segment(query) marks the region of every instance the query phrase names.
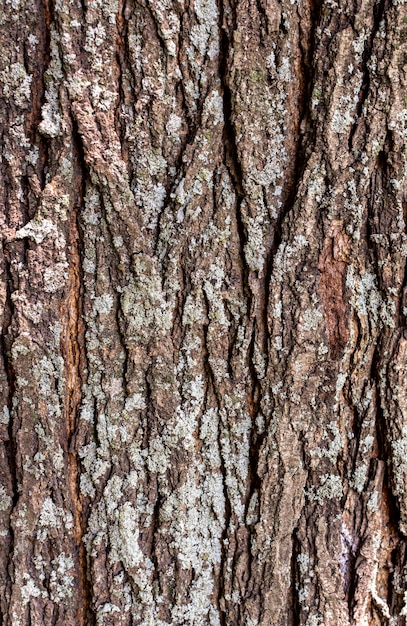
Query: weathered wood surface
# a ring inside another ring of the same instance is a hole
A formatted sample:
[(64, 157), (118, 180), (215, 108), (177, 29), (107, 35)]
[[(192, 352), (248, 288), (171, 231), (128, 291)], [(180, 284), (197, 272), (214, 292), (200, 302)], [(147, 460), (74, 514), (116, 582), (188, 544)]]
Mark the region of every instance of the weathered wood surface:
[(5, 626), (289, 626), (403, 625), (407, 614), (407, 384), (406, 265), (407, 9), (402, 1), (342, 0), (2, 0), (0, 12), (1, 218), (0, 294), (2, 329), (0, 372), (0, 625)]

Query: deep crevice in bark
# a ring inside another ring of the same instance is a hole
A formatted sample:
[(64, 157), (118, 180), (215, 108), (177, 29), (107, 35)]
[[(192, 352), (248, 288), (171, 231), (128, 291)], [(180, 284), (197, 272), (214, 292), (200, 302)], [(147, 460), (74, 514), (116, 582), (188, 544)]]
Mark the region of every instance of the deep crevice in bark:
[[(7, 426), (8, 438), (4, 445), (10, 476), (12, 490), (11, 499), (10, 521), (19, 499), (19, 472), (17, 466), (17, 447), (15, 437), (15, 427), (13, 405), (13, 400), (16, 383), (16, 376), (12, 362), (11, 349), (13, 340), (11, 326), (14, 314), (14, 305), (11, 297), (12, 291), (12, 275), (10, 269), (10, 262), (5, 247), (4, 239), (2, 243), (4, 263), (6, 271), (6, 301), (3, 313), (3, 322), (0, 343), (0, 349), (4, 365), (4, 369), (7, 380), (7, 393), (6, 404), (9, 415), (9, 421)], [(9, 552), (7, 559), (7, 570), (12, 581), (13, 573), (13, 558), (16, 548), (14, 526), (10, 522), (8, 531), (10, 536)], [(4, 587), (5, 601), (9, 599)]]
[(369, 62), (373, 53), (375, 38), (379, 30), (380, 24), (386, 13), (387, 4), (387, 0), (378, 0), (373, 7), (373, 26), (369, 37), (367, 40), (362, 56), (363, 78), (362, 86), (359, 94), (359, 98), (356, 109), (355, 121), (351, 128), (348, 139), (349, 150), (352, 151), (353, 147), (353, 142), (363, 111), (363, 107), (369, 94), (371, 84), (370, 75)]
[[(236, 196), (236, 220), (240, 245), (240, 257), (242, 272), (242, 286), (247, 306), (250, 323), (253, 324), (248, 353), (248, 365), (250, 373), (250, 384), (247, 389), (249, 409), (253, 424), (251, 438), (250, 454), (251, 458), (250, 463), (251, 476), (246, 505), (247, 509), (252, 493), (258, 485), (257, 470), (258, 454), (262, 442), (253, 442), (254, 432), (254, 423), (259, 411), (260, 389), (260, 384), (253, 361), (254, 347), (256, 336), (256, 326), (252, 319), (252, 293), (249, 280), (250, 270), (246, 260), (245, 247), (247, 243), (247, 230), (243, 220), (241, 207), (245, 199), (245, 195), (243, 183), (244, 175), (241, 165), (238, 150), (233, 119), (233, 94), (229, 84), (228, 71), (229, 52), (233, 35), (226, 32), (224, 24), (224, 6), (221, 2), (219, 14), (220, 50), (219, 70), (221, 81), (223, 100), (224, 126), (223, 142), (224, 148), (224, 163), (233, 184)], [(236, 23), (236, 18), (234, 13), (233, 22)]]
[(301, 626), (301, 605), (298, 594), (299, 576), (299, 571), (298, 557), (300, 553), (301, 545), (297, 537), (297, 529), (294, 529), (292, 536), (292, 549), (290, 573), (291, 580), (290, 589), (291, 598), (290, 609), (288, 617), (288, 622), (289, 626)]
[(308, 34), (308, 40), (306, 44), (300, 36), (300, 47), (302, 58), (302, 88), (298, 96), (298, 107), (299, 111), (298, 134), (296, 142), (296, 150), (294, 158), (294, 177), (289, 183), (285, 200), (273, 228), (273, 239), (266, 263), (266, 273), (265, 286), (266, 290), (265, 307), (265, 320), (267, 329), (267, 314), (270, 298), (270, 280), (273, 272), (275, 256), (282, 241), (284, 224), (295, 203), (299, 187), (306, 169), (310, 150), (315, 141), (316, 131), (315, 123), (311, 115), (310, 104), (314, 81), (314, 74), (315, 70), (312, 62), (316, 49), (316, 41), (322, 7), (320, 0), (313, 0), (311, 4), (311, 19), (312, 29)]
[[(229, 175), (235, 191), (236, 222), (240, 246), (240, 255), (242, 287), (252, 331), (247, 357), (250, 376), (247, 387), (247, 400), (252, 423), (250, 436), (249, 471), (248, 484), (245, 499), (245, 506), (246, 514), (253, 493), (260, 484), (260, 480), (257, 474), (258, 457), (262, 438), (258, 438), (254, 433), (255, 425), (255, 419), (259, 410), (259, 382), (253, 361), (253, 355), (256, 329), (252, 317), (252, 293), (249, 280), (250, 269), (246, 260), (245, 248), (247, 241), (247, 231), (242, 215), (242, 204), (245, 200), (245, 193), (243, 184), (244, 174), (240, 162), (233, 119), (233, 93), (229, 84), (229, 56), (233, 38), (233, 32), (226, 32), (225, 15), (225, 1), (221, 0), (218, 5), (219, 15), (219, 33), (220, 37), (219, 70), (223, 100), (223, 107), (224, 123), (223, 138), (224, 154), (223, 159), (225, 167)], [(237, 544), (233, 556), (233, 563), (236, 563), (240, 554), (245, 553), (245, 558), (249, 560), (250, 546), (250, 532), (248, 532), (244, 546)], [(223, 547), (223, 553), (218, 597), (224, 594), (225, 583), (224, 579), (228, 549)], [(231, 507), (225, 486), (226, 510), (226, 517), (225, 530), (222, 540), (223, 545), (228, 535), (231, 519)], [(228, 613), (225, 609), (220, 611), (222, 626), (226, 626)], [(229, 7), (232, 13), (231, 20), (236, 30), (236, 18), (235, 7)]]
[(0, 347), (4, 365), (4, 369), (7, 377), (8, 390), (7, 397), (7, 405), (9, 413), (8, 434), (9, 439), (6, 443), (6, 447), (13, 487), (13, 508), (16, 504), (18, 499), (18, 494), (17, 490), (18, 482), (16, 462), (16, 451), (13, 424), (13, 399), (15, 388), (16, 378), (12, 362), (11, 353), (12, 341), (11, 326), (14, 314), (14, 305), (11, 297), (12, 293), (11, 285), (13, 281), (10, 269), (10, 262), (7, 258), (9, 255), (5, 248), (5, 243), (3, 239), (3, 255), (6, 272), (6, 301), (3, 314), (3, 320), (2, 331), (0, 341)]
[[(381, 391), (382, 386), (381, 355), (385, 350), (383, 344), (383, 340), (379, 339), (376, 346), (371, 366), (371, 378), (375, 383), (377, 395), (376, 420), (376, 434), (378, 445), (378, 458), (386, 462), (387, 459), (391, 458), (391, 452), (389, 444), (389, 431), (384, 412), (383, 407), (386, 401)], [(386, 500), (389, 513), (389, 517), (396, 533), (399, 537), (401, 541), (405, 542), (405, 538), (403, 538), (399, 530), (400, 512), (398, 500), (394, 493), (391, 476), (392, 469), (386, 464), (383, 483), (383, 496)]]
[(82, 596), (78, 599), (79, 609), (78, 622), (79, 626), (95, 626), (96, 616), (91, 606), (92, 591), (88, 574), (86, 550), (83, 541), (86, 525), (84, 514), (84, 504), (79, 485), (80, 473), (80, 462), (78, 457), (77, 442), (79, 412), (82, 399), (82, 389), (86, 379), (85, 371), (87, 366), (85, 343), (85, 331), (83, 319), (83, 291), (84, 287), (82, 263), (84, 256), (84, 244), (80, 214), (83, 207), (88, 168), (85, 161), (83, 146), (75, 120), (72, 117), (72, 137), (75, 155), (76, 173), (76, 197), (73, 204), (73, 210), (69, 218), (69, 292), (67, 296), (67, 317), (65, 359), (67, 387), (66, 399), (67, 445), (69, 469), (69, 477), (75, 525), (79, 572), (79, 586)]
[(41, 55), (39, 55), (39, 62), (36, 73), (32, 82), (32, 106), (28, 131), (32, 141), (37, 144), (39, 152), (39, 158), (36, 168), (41, 190), (43, 190), (46, 184), (46, 176), (49, 165), (49, 140), (38, 132), (38, 125), (40, 124), (42, 117), (41, 111), (45, 101), (46, 86), (45, 81), (45, 74), (49, 66), (51, 51), (51, 24), (53, 20), (53, 4), (52, 0), (39, 0), (39, 20), (41, 36)]
[(120, 138), (121, 155), (126, 166), (129, 179), (131, 181), (131, 169), (129, 155), (129, 148), (126, 136), (126, 129), (124, 119), (126, 119), (125, 114), (122, 108), (126, 103), (124, 78), (131, 74), (128, 67), (128, 59), (130, 59), (130, 53), (128, 40), (129, 34), (129, 22), (126, 18), (127, 0), (121, 0), (119, 4), (119, 10), (116, 19), (117, 36), (116, 55), (116, 59), (118, 70), (118, 92), (119, 96), (115, 111), (115, 122), (117, 134)]

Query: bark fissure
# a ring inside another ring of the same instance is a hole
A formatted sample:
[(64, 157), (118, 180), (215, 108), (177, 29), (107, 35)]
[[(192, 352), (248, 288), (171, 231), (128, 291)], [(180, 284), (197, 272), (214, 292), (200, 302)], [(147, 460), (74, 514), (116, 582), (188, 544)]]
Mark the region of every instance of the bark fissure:
[(8, 440), (6, 443), (7, 455), (13, 487), (13, 504), (15, 507), (18, 497), (18, 478), (15, 457), (16, 450), (14, 445), (13, 412), (13, 398), (15, 390), (15, 374), (11, 357), (12, 336), (13, 306), (12, 297), (12, 275), (10, 270), (9, 253), (7, 249), (7, 243), (3, 240), (2, 245), (4, 262), (6, 270), (6, 299), (3, 312), (3, 318), (1, 340), (1, 348), (4, 367), (7, 379), (7, 405), (9, 414), (8, 433)]
[(81, 464), (78, 455), (79, 429), (79, 413), (83, 396), (83, 387), (86, 382), (87, 363), (83, 314), (83, 269), (84, 247), (81, 220), (81, 212), (84, 206), (84, 199), (87, 175), (87, 169), (81, 139), (75, 122), (72, 118), (72, 131), (75, 159), (74, 165), (75, 171), (75, 195), (71, 212), (69, 216), (68, 245), (68, 282), (66, 298), (66, 318), (65, 340), (66, 398), (65, 412), (70, 495), (72, 499), (79, 573), (79, 590), (77, 623), (82, 626), (96, 623), (94, 614), (91, 607), (91, 588), (88, 572), (87, 557), (83, 539), (86, 529), (83, 498), (80, 491)]
[(355, 122), (352, 127), (349, 136), (349, 150), (353, 150), (353, 141), (363, 113), (363, 108), (369, 93), (371, 86), (369, 63), (371, 60), (375, 46), (375, 39), (379, 31), (380, 25), (386, 13), (386, 0), (380, 0), (373, 5), (373, 24), (362, 55), (364, 72), (363, 79), (356, 110)]

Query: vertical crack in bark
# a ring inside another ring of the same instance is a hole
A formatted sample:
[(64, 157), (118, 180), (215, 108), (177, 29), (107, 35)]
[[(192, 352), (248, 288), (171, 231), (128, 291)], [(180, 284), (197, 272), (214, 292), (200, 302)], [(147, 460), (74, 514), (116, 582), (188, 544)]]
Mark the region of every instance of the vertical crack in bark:
[(81, 142), (74, 125), (73, 139), (76, 150), (76, 169), (73, 188), (77, 188), (77, 193), (69, 219), (68, 228), (68, 250), (69, 268), (68, 291), (65, 305), (66, 309), (63, 318), (66, 322), (64, 351), (66, 376), (65, 407), (68, 459), (68, 480), (72, 503), (75, 528), (75, 536), (78, 561), (78, 569), (80, 598), (78, 598), (78, 626), (86, 626), (95, 623), (90, 609), (91, 593), (88, 581), (86, 556), (83, 538), (85, 527), (82, 500), (79, 489), (80, 465), (76, 448), (76, 434), (86, 366), (85, 338), (84, 325), (82, 314), (82, 299), (83, 287), (81, 259), (83, 246), (79, 221), (80, 211), (84, 201), (84, 192), (86, 171)]
[[(227, 32), (225, 22), (225, 0), (220, 0), (218, 5), (219, 17), (219, 33), (220, 41), (219, 72), (223, 102), (223, 113), (224, 119), (223, 140), (224, 152), (223, 159), (225, 168), (228, 172), (234, 188), (236, 197), (236, 219), (240, 248), (241, 275), (243, 292), (246, 302), (249, 319), (251, 318), (252, 304), (252, 293), (249, 280), (250, 270), (246, 260), (245, 248), (247, 241), (247, 233), (242, 214), (242, 204), (245, 198), (243, 183), (244, 176), (240, 162), (233, 119), (233, 97), (228, 78), (228, 67), (229, 55), (233, 34)], [(218, 598), (221, 624), (225, 626), (228, 622), (228, 616), (224, 605), (226, 562), (228, 551), (227, 537), (232, 517), (232, 511), (225, 481), (224, 483), (224, 492), (226, 505), (225, 518), (225, 526), (222, 538), (222, 559), (221, 563)], [(247, 387), (248, 405), (253, 425), (258, 409), (258, 404), (256, 400), (259, 383), (252, 360), (255, 337), (255, 330), (253, 329), (247, 358), (250, 376)], [(245, 505), (246, 511), (253, 491), (253, 476), (257, 475), (253, 462), (252, 445), (250, 446), (249, 481)], [(230, 7), (235, 30), (236, 27), (236, 16), (234, 7)], [(225, 476), (225, 470), (222, 457), (222, 470)], [(235, 551), (233, 559), (237, 556)]]
[(116, 131), (120, 139), (121, 155), (126, 167), (129, 180), (131, 180), (132, 172), (131, 164), (129, 156), (129, 147), (126, 135), (125, 114), (123, 107), (126, 103), (126, 81), (131, 80), (132, 74), (128, 64), (131, 57), (129, 45), (129, 23), (126, 17), (126, 12), (127, 4), (126, 0), (120, 0), (119, 9), (116, 18), (117, 35), (116, 42), (116, 51), (118, 95), (118, 101), (115, 110), (115, 123)]
[[(228, 64), (229, 50), (231, 43), (231, 36), (227, 33), (223, 24), (223, 3), (220, 3), (220, 56), (219, 69), (222, 88), (223, 100), (224, 126), (223, 142), (224, 146), (224, 163), (233, 184), (236, 196), (236, 218), (240, 247), (240, 257), (242, 269), (242, 281), (243, 291), (247, 305), (247, 310), (250, 320), (252, 309), (252, 292), (249, 281), (250, 269), (246, 259), (245, 248), (247, 241), (247, 232), (242, 215), (241, 205), (245, 199), (243, 184), (244, 175), (240, 162), (233, 119), (233, 109), (232, 92), (229, 86), (228, 77)], [(253, 420), (258, 412), (257, 392), (259, 388), (259, 383), (253, 363), (253, 354), (255, 338), (255, 329), (253, 329), (250, 344), (248, 358), (248, 364), (250, 372), (250, 386), (248, 386), (248, 398), (249, 410)]]
[[(284, 223), (293, 207), (298, 193), (298, 189), (307, 165), (308, 157), (315, 141), (316, 129), (310, 113), (310, 103), (314, 80), (314, 67), (312, 62), (315, 51), (316, 41), (316, 35), (319, 26), (321, 9), (320, 0), (310, 0), (311, 10), (311, 16), (307, 37), (303, 36), (303, 31), (301, 27), (299, 40), (302, 64), (302, 82), (300, 91), (297, 99), (299, 112), (298, 121), (296, 149), (294, 159), (293, 178), (289, 182), (290, 186), (287, 192), (286, 198), (274, 227), (274, 235), (272, 245), (267, 259), (266, 286), (265, 318), (267, 322), (267, 313), (270, 296), (270, 279), (273, 271), (275, 257), (282, 240), (282, 231)], [(299, 24), (301, 24), (301, 16), (299, 16)]]
[[(15, 390), (15, 385), (16, 377), (13, 366), (10, 352), (12, 343), (11, 325), (13, 320), (14, 310), (13, 302), (11, 297), (12, 291), (11, 287), (12, 283), (12, 279), (6, 246), (3, 239), (3, 255), (5, 268), (6, 292), (6, 300), (4, 309), (0, 345), (0, 349), (3, 360), (7, 383), (7, 392), (5, 399), (9, 414), (9, 420), (7, 428), (8, 435), (8, 439), (4, 444), (9, 471), (12, 493), (12, 507), (10, 513), (10, 519), (19, 499), (18, 484), (18, 473), (16, 459), (16, 448), (13, 409), (13, 398)], [(7, 582), (9, 587), (12, 581), (13, 563), (13, 555), (15, 551), (15, 538), (13, 525), (10, 523), (8, 528), (10, 537), (9, 551), (7, 557), (7, 569), (11, 575)], [(8, 601), (6, 589), (4, 589), (5, 600)], [(0, 625), (2, 620), (0, 615)]]
[(37, 173), (41, 189), (44, 189), (46, 182), (46, 176), (49, 158), (49, 142), (47, 138), (39, 134), (37, 130), (42, 118), (41, 110), (45, 100), (46, 85), (45, 84), (45, 74), (49, 65), (51, 52), (51, 25), (54, 13), (53, 5), (51, 0), (39, 0), (39, 16), (43, 16), (39, 21), (40, 47), (41, 55), (38, 55), (39, 62), (35, 68), (35, 74), (32, 82), (31, 101), (31, 109), (30, 114), (27, 120), (28, 129), (28, 134), (32, 142), (38, 144), (39, 156), (37, 167)]
[[(400, 595), (398, 578), (403, 575), (403, 563), (406, 546), (406, 541), (400, 526), (401, 508), (400, 497), (395, 486), (395, 474), (397, 470), (395, 466), (391, 443), (395, 437), (391, 418), (385, 409), (387, 400), (387, 390), (391, 384), (391, 364), (394, 360), (401, 338), (405, 331), (405, 320), (402, 314), (405, 285), (406, 267), (404, 271), (398, 296), (398, 323), (395, 329), (390, 331), (385, 327), (381, 329), (376, 344), (372, 360), (370, 378), (375, 386), (377, 395), (375, 422), (378, 459), (383, 460), (384, 470), (381, 492), (383, 517), (387, 517), (386, 534), (393, 545), (392, 554), (393, 568), (389, 570), (388, 563), (378, 563), (378, 575), (384, 580), (387, 591), (387, 602), (391, 615), (396, 616), (401, 609), (404, 602)], [(395, 148), (390, 131), (388, 128), (383, 148), (377, 156), (376, 165), (370, 184), (370, 197), (367, 206), (366, 238), (370, 254), (370, 261), (374, 267), (378, 286), (381, 296), (385, 301), (388, 287), (382, 266), (382, 251), (374, 236), (383, 236), (383, 231), (396, 230), (392, 227), (391, 214), (387, 217), (385, 209), (394, 200), (394, 192), (391, 181), (396, 177), (393, 158)], [(375, 31), (379, 30), (379, 25), (384, 16), (386, 0), (382, 0), (376, 7), (375, 22)], [(372, 34), (370, 56), (372, 52), (374, 34)], [(379, 615), (382, 607), (375, 606)], [(400, 562), (400, 570), (395, 564)]]
[(298, 556), (300, 553), (301, 546), (297, 536), (297, 529), (294, 529), (292, 536), (292, 551), (290, 567), (290, 571), (291, 583), (290, 588), (291, 604), (288, 616), (288, 622), (289, 626), (301, 626), (301, 606), (297, 592), (299, 580), (298, 565)]
[[(398, 323), (399, 327), (403, 329), (403, 334), (404, 338), (407, 338), (407, 260), (404, 269), (404, 273), (403, 278), (400, 289), (398, 315), (399, 319)], [(405, 223), (404, 234), (406, 237), (407, 233), (407, 201), (403, 200), (404, 225)]]
[[(377, 342), (372, 361), (370, 377), (376, 387), (377, 394), (376, 417), (376, 434), (378, 450), (378, 460), (383, 461), (383, 477), (381, 491), (381, 504), (380, 509), (385, 522), (385, 530), (390, 542), (394, 543), (393, 556), (405, 550), (406, 542), (399, 529), (400, 513), (398, 500), (394, 493), (388, 461), (391, 456), (391, 450), (388, 442), (389, 438), (388, 426), (383, 408), (386, 399), (382, 393), (383, 384), (380, 366), (381, 355), (388, 353), (385, 339), (381, 336)], [(390, 600), (394, 591), (394, 587), (391, 583), (391, 572), (386, 561), (378, 560), (376, 578), (382, 578), (382, 586), (387, 587), (387, 599), (389, 608), (391, 608)], [(378, 614), (383, 617), (383, 609), (378, 600), (378, 596), (372, 595), (372, 602)]]
[(13, 425), (13, 414), (12, 409), (15, 386), (15, 375), (10, 353), (12, 342), (11, 328), (14, 311), (14, 305), (11, 297), (12, 293), (12, 277), (10, 269), (9, 253), (8, 253), (4, 239), (2, 245), (5, 270), (6, 292), (6, 300), (4, 308), (2, 328), (0, 344), (7, 381), (7, 405), (9, 412), (8, 435), (9, 439), (6, 445), (8, 460), (13, 487), (13, 505), (15, 506), (18, 498), (17, 491), (17, 487), (18, 483), (15, 456), (15, 451)]
[(369, 94), (371, 84), (369, 62), (372, 57), (375, 37), (379, 31), (381, 21), (383, 20), (387, 10), (387, 0), (378, 0), (373, 7), (373, 26), (370, 35), (367, 39), (365, 47), (362, 56), (363, 80), (356, 109), (355, 122), (350, 131), (348, 141), (349, 151), (352, 151), (354, 138), (362, 115), (364, 104)]
[[(10, 513), (10, 520), (19, 498), (18, 486), (19, 478), (16, 460), (16, 443), (15, 436), (16, 432), (13, 409), (13, 400), (16, 384), (16, 377), (11, 356), (11, 349), (14, 338), (13, 334), (14, 304), (12, 299), (13, 287), (13, 275), (11, 269), (11, 251), (4, 232), (2, 238), (2, 249), (4, 268), (4, 279), (6, 283), (6, 290), (0, 341), (0, 350), (2, 355), (7, 386), (7, 390), (5, 394), (5, 401), (9, 414), (9, 419), (7, 427), (7, 440), (5, 444), (5, 448), (10, 475), (12, 494), (12, 507)], [(0, 165), (4, 191), (3, 202), (5, 221), (9, 227), (10, 212), (9, 184), (11, 187), (12, 176), (2, 154)], [(15, 548), (14, 526), (10, 523), (8, 528), (10, 537), (9, 552), (7, 556), (7, 569), (10, 573), (9, 586), (12, 582), (11, 578), (13, 570), (13, 556)], [(2, 153), (4, 144), (4, 133), (2, 133), (1, 140)]]

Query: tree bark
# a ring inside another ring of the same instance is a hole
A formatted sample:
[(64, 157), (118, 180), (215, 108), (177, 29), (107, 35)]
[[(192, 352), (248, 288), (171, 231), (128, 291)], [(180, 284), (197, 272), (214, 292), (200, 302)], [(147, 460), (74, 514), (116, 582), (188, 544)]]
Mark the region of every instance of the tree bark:
[(403, 0), (74, 0), (2, 0), (0, 16), (1, 210), (0, 300), (2, 315), (0, 374), (0, 537), (0, 626), (347, 626), (404, 625), (407, 613), (407, 321), (406, 276), (407, 10)]

